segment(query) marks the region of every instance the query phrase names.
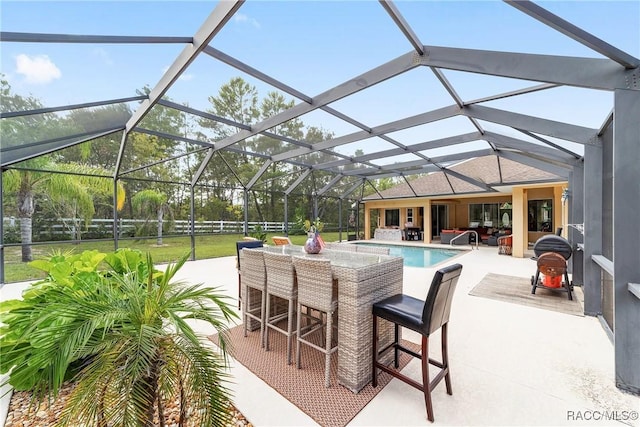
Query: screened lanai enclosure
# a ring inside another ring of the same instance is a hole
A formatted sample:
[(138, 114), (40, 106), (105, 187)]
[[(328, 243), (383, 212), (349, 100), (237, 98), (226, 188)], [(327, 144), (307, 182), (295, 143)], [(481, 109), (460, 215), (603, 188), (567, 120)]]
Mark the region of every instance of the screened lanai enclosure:
[[(266, 231), (288, 234), (299, 233), (301, 220), (318, 217), (341, 239), (359, 236), (364, 221), (361, 200), (391, 187), (437, 171), (447, 177), (451, 194), (499, 192), (523, 182), (508, 181), (500, 172), (501, 158), (544, 171), (568, 183), (563, 199), (567, 202), (570, 242), (576, 253), (572, 274), (584, 287), (586, 315), (601, 316), (612, 307), (603, 324), (614, 336), (617, 387), (640, 393), (640, 220), (640, 4), (636, 2), (388, 2), (263, 2), (259, 1), (183, 2), (3, 2), (1, 42), (2, 54), (0, 253), (0, 283), (6, 283), (11, 271), (49, 251), (104, 245), (118, 248), (147, 239), (161, 245), (183, 238), (194, 259), (208, 256), (202, 249), (215, 244), (215, 236)], [(486, 156), (497, 158), (495, 183), (451, 169), (461, 162)], [(420, 188), (415, 197), (431, 197), (429, 188)]]

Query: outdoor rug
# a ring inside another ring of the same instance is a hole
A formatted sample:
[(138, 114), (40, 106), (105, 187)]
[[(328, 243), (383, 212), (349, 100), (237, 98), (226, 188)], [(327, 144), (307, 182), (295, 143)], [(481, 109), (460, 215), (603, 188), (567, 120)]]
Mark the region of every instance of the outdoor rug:
[(531, 294), (531, 282), (530, 278), (525, 278), (489, 273), (469, 292), (470, 295), (482, 297), (490, 299), (512, 303), (579, 316), (584, 316), (583, 308), (581, 301), (583, 300), (581, 288), (574, 286), (573, 296), (573, 300), (568, 300), (567, 292), (558, 292), (542, 288), (537, 288), (535, 295)]
[[(243, 365), (323, 427), (336, 426), (344, 426), (364, 408), (372, 398), (388, 384), (392, 377), (386, 373), (379, 371), (378, 386), (374, 389), (369, 383), (357, 394), (337, 384), (337, 354), (332, 355), (331, 388), (326, 388), (324, 384), (324, 354), (305, 345), (301, 345), (302, 368), (298, 370), (295, 363), (295, 339), (293, 346), (292, 365), (286, 365), (286, 337), (280, 333), (270, 332), (270, 349), (267, 353), (259, 344), (259, 331), (250, 332), (247, 337), (243, 336), (242, 325), (230, 329), (230, 337), (233, 345), (232, 356)], [(412, 357), (401, 352), (400, 367), (405, 367)], [(403, 340), (405, 346), (419, 352), (420, 346)], [(208, 338), (217, 344), (217, 334)]]

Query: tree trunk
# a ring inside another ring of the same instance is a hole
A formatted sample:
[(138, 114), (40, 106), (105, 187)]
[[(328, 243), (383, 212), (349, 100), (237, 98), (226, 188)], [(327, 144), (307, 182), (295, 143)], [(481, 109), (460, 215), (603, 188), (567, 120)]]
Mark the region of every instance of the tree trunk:
[(22, 262), (29, 262), (33, 260), (32, 253), (32, 216), (35, 209), (33, 194), (30, 190), (21, 188), (18, 194), (18, 210), (20, 221), (20, 228), (22, 248)]
[(29, 262), (33, 260), (31, 243), (32, 243), (32, 217), (27, 217), (25, 218), (20, 218), (21, 239), (22, 245), (22, 262)]
[(163, 217), (163, 209), (164, 208), (160, 207), (157, 212), (158, 221), (157, 222), (157, 245), (160, 246), (162, 245), (162, 237)]
[[(156, 357), (152, 365), (150, 374), (142, 379), (147, 396), (149, 399), (144, 415), (144, 422), (140, 423), (145, 427), (155, 427), (153, 421), (156, 405), (156, 400), (160, 398), (158, 391), (158, 383), (160, 364), (159, 360)], [(158, 414), (159, 418), (163, 416), (163, 414)]]
[(264, 222), (265, 220), (260, 207), (259, 200), (257, 196), (255, 191), (251, 190), (252, 193), (259, 221)]

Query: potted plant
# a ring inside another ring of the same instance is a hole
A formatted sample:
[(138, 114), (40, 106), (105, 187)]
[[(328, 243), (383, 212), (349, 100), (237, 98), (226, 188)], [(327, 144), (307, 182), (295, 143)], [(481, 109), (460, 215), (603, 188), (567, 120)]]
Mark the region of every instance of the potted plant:
[[(227, 323), (237, 316), (216, 288), (207, 288), (173, 280), (175, 275), (184, 264), (188, 255), (160, 271), (155, 269), (150, 255), (134, 250), (122, 249), (111, 253), (88, 251), (78, 255), (57, 254), (46, 260), (33, 261), (32, 265), (47, 272), (47, 277), (26, 289), (21, 300), (11, 300), (0, 303), (0, 311), (4, 325), (0, 331), (0, 373), (10, 373), (7, 382), (17, 390), (30, 390), (37, 401), (56, 396), (65, 381), (72, 380), (75, 386), (57, 422), (61, 425), (155, 426), (154, 417), (164, 426), (163, 407), (170, 400), (178, 402), (180, 413), (178, 423), (207, 426), (225, 425), (229, 419), (230, 392), (225, 385), (227, 362)], [(187, 323), (188, 319), (204, 320), (219, 332), (220, 353), (205, 346), (203, 338)]]

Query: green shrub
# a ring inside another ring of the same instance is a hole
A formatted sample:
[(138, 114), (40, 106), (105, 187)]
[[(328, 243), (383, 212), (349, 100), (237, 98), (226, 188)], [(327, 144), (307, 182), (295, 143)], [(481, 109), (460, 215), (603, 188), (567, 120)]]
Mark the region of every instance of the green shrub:
[[(45, 260), (32, 261), (32, 265), (46, 272), (47, 278), (32, 285), (24, 291), (22, 300), (11, 300), (0, 303), (3, 325), (0, 331), (0, 373), (10, 373), (8, 383), (18, 390), (31, 390), (37, 400), (56, 395), (64, 382), (72, 377), (76, 385), (59, 420), (60, 425), (116, 425), (123, 426), (152, 425), (156, 405), (160, 414), (164, 402), (177, 397), (181, 405), (181, 424), (190, 413), (198, 426), (223, 425), (229, 420), (228, 405), (230, 393), (225, 385), (227, 362), (227, 323), (237, 315), (216, 288), (212, 289), (171, 280), (186, 261), (187, 255), (167, 266), (164, 272), (155, 269), (150, 255), (132, 249), (121, 249), (111, 253), (88, 251), (75, 255), (59, 253)], [(221, 352), (215, 352), (202, 344), (203, 337), (197, 335), (185, 320), (205, 320), (220, 334)]]
[(266, 242), (267, 233), (263, 229), (261, 225), (257, 224), (255, 225), (254, 225), (252, 230), (249, 234), (250, 236), (263, 242)]

